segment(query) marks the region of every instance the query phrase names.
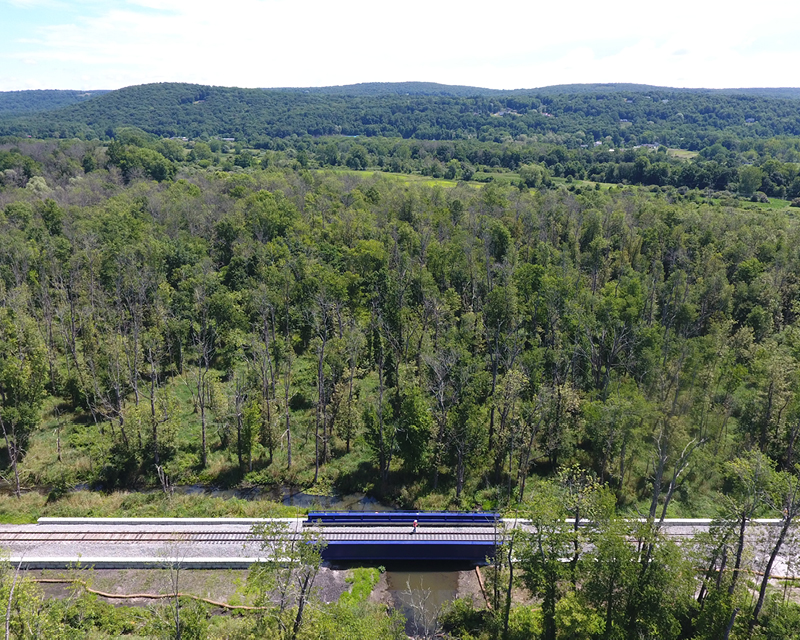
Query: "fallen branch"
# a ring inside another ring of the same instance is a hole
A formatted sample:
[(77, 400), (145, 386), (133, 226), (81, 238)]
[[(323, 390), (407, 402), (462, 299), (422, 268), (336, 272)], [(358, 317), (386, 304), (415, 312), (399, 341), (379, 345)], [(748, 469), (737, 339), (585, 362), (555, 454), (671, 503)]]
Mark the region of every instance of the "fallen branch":
[(481, 572), (479, 566), (476, 565), (475, 570), (478, 580), (482, 595), (483, 595), (488, 610), (493, 610), (487, 594), (485, 588)]
[[(146, 593), (124, 594), (115, 594), (104, 592), (90, 588), (85, 581), (78, 579), (52, 578), (32, 578), (35, 582), (39, 583), (62, 584), (81, 584), (87, 592), (106, 598), (113, 599), (163, 599), (174, 598), (176, 594), (160, 594)], [(177, 593), (178, 597), (190, 598), (194, 600), (204, 602), (211, 605), (231, 610), (247, 610), (256, 611), (269, 609), (269, 607), (260, 607), (241, 605), (233, 605), (226, 603), (215, 601), (192, 594), (184, 593)]]

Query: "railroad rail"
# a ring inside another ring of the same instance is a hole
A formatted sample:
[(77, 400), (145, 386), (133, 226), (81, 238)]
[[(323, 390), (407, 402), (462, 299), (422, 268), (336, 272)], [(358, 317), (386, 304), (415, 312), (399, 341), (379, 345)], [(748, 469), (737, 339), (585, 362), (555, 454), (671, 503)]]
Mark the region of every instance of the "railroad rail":
[[(326, 541), (322, 557), (331, 562), (371, 562), (453, 560), (463, 562), (482, 563), (492, 556), (507, 527), (529, 528), (530, 523), (521, 519), (498, 519), (495, 514), (461, 514), (413, 512), (361, 513), (311, 512), (307, 518), (272, 519), (90, 518), (41, 518), (36, 525), (0, 525), (0, 547), (7, 552), (12, 563), (21, 562), (29, 568), (65, 567), (77, 563), (103, 568), (122, 568), (164, 566), (164, 556), (179, 555), (185, 568), (245, 568), (265, 555), (271, 541), (297, 541), (318, 536)], [(712, 520), (671, 519), (663, 522), (664, 533), (677, 538), (688, 538), (708, 529)], [(284, 531), (276, 535), (259, 536), (253, 533), (253, 524), (278, 523)], [(754, 525), (768, 526), (780, 524), (780, 520), (753, 520)]]
[[(211, 533), (200, 531), (174, 532), (154, 532), (132, 531), (110, 532), (88, 532), (28, 531), (18, 532), (0, 531), (0, 546), (9, 543), (78, 542), (105, 543), (153, 543), (176, 542), (211, 543), (259, 543), (273, 540), (300, 539), (300, 533), (288, 532), (279, 536), (264, 537), (245, 532), (217, 532)], [(320, 535), (328, 542), (347, 541), (364, 541), (378, 539), (382, 541), (409, 540), (409, 539), (442, 541), (446, 540), (461, 541), (483, 541), (492, 536), (488, 533), (452, 531), (441, 528), (436, 530), (419, 531), (415, 534), (395, 531), (367, 532), (362, 530), (348, 531), (320, 531)]]
[(492, 527), (502, 521), (500, 514), (489, 512), (421, 512), (407, 511), (385, 512), (345, 512), (311, 511), (304, 522), (304, 526), (323, 526), (328, 527), (351, 526), (365, 526), (369, 527), (382, 526), (410, 526), (415, 522), (422, 526), (465, 527)]

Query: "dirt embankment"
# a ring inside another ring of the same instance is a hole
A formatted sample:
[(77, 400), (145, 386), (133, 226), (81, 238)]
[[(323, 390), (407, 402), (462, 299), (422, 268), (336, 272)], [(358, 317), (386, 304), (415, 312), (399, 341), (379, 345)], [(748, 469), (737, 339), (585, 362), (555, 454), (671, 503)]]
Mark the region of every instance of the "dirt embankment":
[[(41, 581), (41, 585), (47, 597), (64, 598), (69, 596), (72, 588), (71, 581), (77, 580), (97, 591), (115, 596), (104, 599), (114, 604), (134, 606), (145, 606), (152, 603), (152, 598), (139, 597), (125, 598), (128, 594), (140, 594), (156, 596), (171, 595), (174, 591), (168, 570), (87, 570), (65, 571), (33, 571), (23, 572), (29, 577)], [(185, 570), (180, 573), (178, 587), (181, 593), (204, 599), (208, 601), (238, 606), (250, 605), (251, 601), (245, 589), (248, 572), (243, 570)], [(350, 571), (321, 567), (316, 583), (320, 599), (326, 603), (335, 602), (351, 586), (345, 581)], [(486, 605), (477, 574), (473, 571), (458, 571), (456, 598), (470, 598), (477, 609)], [(393, 608), (398, 605), (387, 581), (387, 573), (382, 573), (369, 599)]]

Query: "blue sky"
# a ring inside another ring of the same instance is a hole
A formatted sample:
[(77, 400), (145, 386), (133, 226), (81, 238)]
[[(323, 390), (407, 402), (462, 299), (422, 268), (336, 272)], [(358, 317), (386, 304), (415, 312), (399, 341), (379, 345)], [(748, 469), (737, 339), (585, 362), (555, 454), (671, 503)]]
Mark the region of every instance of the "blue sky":
[(628, 0), (520, 1), (491, 2), (416, 0), (390, 3), (361, 0), (0, 0), (0, 90), (39, 89), (112, 89), (145, 82), (176, 81), (247, 87), (311, 86), (416, 80), (509, 89), (584, 82), (631, 82), (681, 87), (751, 87), (800, 86), (800, 1), (770, 0), (761, 4), (679, 0), (668, 3), (647, 3)]

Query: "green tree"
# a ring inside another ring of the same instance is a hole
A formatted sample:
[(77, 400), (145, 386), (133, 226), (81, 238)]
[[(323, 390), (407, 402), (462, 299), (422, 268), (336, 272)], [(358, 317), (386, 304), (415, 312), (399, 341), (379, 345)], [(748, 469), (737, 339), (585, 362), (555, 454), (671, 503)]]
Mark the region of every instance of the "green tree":
[(548, 171), (544, 166), (537, 164), (528, 164), (519, 168), (519, 175), (522, 182), (528, 187), (537, 189), (543, 186), (548, 186), (550, 183), (550, 176)]
[(744, 195), (750, 196), (756, 191), (760, 189), (763, 178), (763, 172), (759, 167), (751, 165), (740, 167), (739, 172), (739, 191)]
[(290, 530), (286, 523), (274, 521), (253, 525), (252, 534), (260, 545), (263, 558), (251, 567), (247, 580), (247, 590), (254, 595), (256, 606), (261, 607), (256, 631), (263, 636), (270, 627), (270, 623), (274, 624), (278, 637), (284, 640), (296, 640), (306, 620), (309, 604), (319, 600), (314, 586), (322, 563), (322, 553), (327, 543), (314, 529), (305, 529), (299, 534)]
[(160, 153), (153, 149), (127, 145), (118, 141), (114, 141), (109, 146), (107, 151), (110, 164), (119, 168), (127, 182), (137, 177), (146, 177), (160, 182), (172, 179), (177, 171), (177, 167)]
[(582, 585), (582, 592), (588, 603), (598, 611), (602, 611), (604, 624), (601, 638), (612, 639), (624, 637), (625, 626), (626, 598), (630, 586), (634, 583), (637, 571), (637, 548), (628, 541), (634, 533), (632, 525), (623, 519), (613, 518), (597, 529), (592, 539), (593, 547), (588, 553), (584, 564), (585, 572)]
[(522, 580), (529, 592), (542, 600), (543, 630), (542, 640), (556, 640), (556, 611), (557, 605), (564, 592), (563, 580), (568, 576), (568, 565), (563, 562), (563, 558), (570, 557), (574, 551), (573, 543), (574, 535), (571, 527), (566, 521), (567, 512), (564, 507), (563, 493), (557, 484), (547, 481), (541, 481), (534, 487), (531, 499), (520, 509), (520, 515), (530, 522), (530, 530), (519, 536), (518, 555), (520, 567), (523, 572)]
[(346, 157), (345, 163), (350, 169), (359, 170), (365, 169), (368, 165), (368, 151), (361, 145), (354, 145)]
[(430, 465), (431, 443), (433, 432), (433, 417), (420, 388), (415, 385), (406, 387), (400, 406), (400, 412), (396, 420), (396, 427), (395, 431), (398, 445), (398, 453), (403, 462), (404, 468), (416, 474)]
[(30, 436), (39, 424), (42, 403), (45, 397), (45, 387), (47, 379), (47, 363), (46, 350), (32, 320), (19, 312), (7, 307), (0, 309), (0, 424), (14, 475), (16, 496), (20, 496), (20, 481), (18, 465), (26, 450)]

